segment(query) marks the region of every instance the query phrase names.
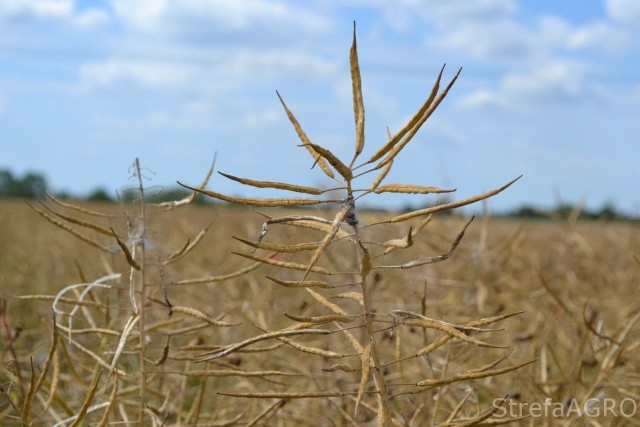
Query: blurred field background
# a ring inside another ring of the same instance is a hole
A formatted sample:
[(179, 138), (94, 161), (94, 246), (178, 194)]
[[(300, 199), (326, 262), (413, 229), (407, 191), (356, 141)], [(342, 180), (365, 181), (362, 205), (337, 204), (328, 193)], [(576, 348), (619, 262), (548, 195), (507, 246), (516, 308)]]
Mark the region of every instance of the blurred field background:
[[(376, 273), (373, 291), (378, 302), (374, 310), (382, 314), (399, 306), (418, 312), (424, 310), (428, 316), (461, 324), (470, 320), (514, 312), (525, 311), (495, 326), (506, 330), (491, 334), (487, 341), (511, 347), (510, 362), (538, 359), (536, 363), (511, 373), (482, 380), (451, 384), (442, 390), (394, 399), (408, 419), (427, 420), (438, 407), (437, 421), (444, 422), (452, 408), (468, 391), (472, 391), (470, 412), (508, 393), (519, 402), (543, 402), (548, 396), (559, 402), (582, 398), (586, 393), (620, 399), (640, 396), (639, 367), (640, 326), (636, 325), (640, 304), (637, 288), (640, 277), (640, 230), (636, 223), (622, 222), (556, 220), (550, 221), (493, 219), (489, 215), (475, 220), (453, 257), (446, 261), (397, 274), (390, 272)], [(267, 379), (256, 384), (244, 378), (208, 378), (186, 380), (176, 373), (189, 365), (179, 357), (195, 354), (188, 346), (216, 345), (256, 334), (252, 321), (280, 328), (291, 322), (282, 315), (317, 312), (317, 303), (299, 290), (279, 287), (264, 278), (273, 268), (266, 265), (244, 276), (223, 282), (188, 286), (171, 286), (173, 280), (225, 274), (247, 266), (249, 261), (228, 252), (243, 249), (231, 236), (256, 239), (264, 219), (252, 210), (217, 205), (193, 206), (151, 216), (149, 237), (151, 254), (170, 253), (211, 222), (210, 230), (186, 260), (178, 261), (162, 274), (172, 303), (195, 307), (211, 316), (243, 322), (239, 327), (200, 329), (172, 340), (166, 370), (176, 370), (164, 379), (180, 392), (184, 408), (174, 408), (167, 421), (186, 420), (199, 390), (203, 390), (203, 408), (198, 420), (202, 425), (216, 425), (214, 420), (227, 419), (244, 425), (274, 402), (260, 399), (241, 403), (215, 394), (221, 390), (274, 388), (293, 389), (356, 388), (352, 380), (338, 381), (321, 373), (331, 362), (318, 356), (296, 365), (300, 353), (282, 348), (268, 357), (239, 353), (219, 364), (251, 369), (292, 369), (301, 375), (286, 385)], [(87, 279), (128, 270), (122, 256), (107, 256), (48, 223), (22, 201), (3, 201), (0, 211), (0, 281), (6, 306), (3, 323), (22, 331), (12, 344), (25, 370), (29, 355), (42, 364), (51, 341), (46, 325), (51, 317), (51, 302), (17, 300), (16, 295), (55, 294), (69, 284), (80, 283), (79, 270)], [(471, 362), (488, 363), (504, 354), (504, 350), (476, 348), (454, 343), (444, 350), (408, 363), (397, 381), (428, 376), (446, 366), (449, 373), (461, 370)], [(308, 400), (283, 401), (275, 419), (260, 419), (270, 425), (349, 425), (332, 399)], [(416, 240), (417, 253), (432, 256), (445, 253), (465, 219), (451, 216), (434, 219)], [(403, 358), (427, 340), (432, 341), (440, 333), (398, 330), (383, 341), (383, 359), (394, 360), (401, 339)], [(125, 287), (120, 292), (93, 291), (115, 308), (110, 316), (126, 316), (127, 299)], [(151, 335), (148, 350), (152, 359), (161, 356), (167, 335), (161, 329)], [(149, 322), (170, 319), (167, 308), (151, 304)], [(77, 378), (86, 378), (94, 370), (90, 359), (75, 366)], [(93, 204), (86, 207), (119, 215), (118, 204)], [(345, 262), (334, 249), (322, 265), (335, 266)], [(157, 273), (148, 275), (154, 297), (160, 298)], [(344, 351), (345, 344), (333, 338), (327, 349)], [(10, 363), (10, 354), (4, 337), (1, 363)], [(14, 391), (16, 385), (3, 378), (4, 392)], [(4, 416), (12, 411), (4, 395), (1, 410)], [(284, 241), (293, 240), (297, 233), (285, 231), (280, 236)], [(631, 329), (622, 342), (616, 341), (626, 326)], [(71, 392), (68, 404), (84, 397)], [(53, 408), (63, 416), (64, 408), (54, 401)], [(365, 411), (360, 423), (376, 415)], [(339, 292), (334, 290), (325, 294), (331, 301)], [(621, 425), (607, 418), (593, 418), (614, 425)], [(518, 421), (536, 426), (542, 420)], [(385, 214), (370, 213), (368, 221)], [(72, 373), (66, 372), (65, 381), (73, 381)], [(178, 325), (193, 325), (189, 318)], [(398, 254), (398, 262), (409, 261)], [(391, 238), (398, 232), (387, 230)], [(443, 401), (434, 406), (440, 395)]]

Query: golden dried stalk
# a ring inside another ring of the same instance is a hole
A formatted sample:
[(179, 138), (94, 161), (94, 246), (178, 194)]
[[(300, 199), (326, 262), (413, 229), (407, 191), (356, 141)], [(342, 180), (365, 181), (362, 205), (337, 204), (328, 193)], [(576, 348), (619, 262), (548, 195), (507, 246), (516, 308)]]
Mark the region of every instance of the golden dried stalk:
[(79, 206), (64, 202), (60, 200), (48, 192), (45, 192), (45, 194), (51, 201), (60, 206), (85, 214), (93, 216), (109, 218), (113, 218), (112, 215), (105, 214), (101, 212), (90, 210)]
[(321, 369), (325, 372), (330, 372), (341, 371), (349, 373), (351, 373), (355, 372), (355, 369), (347, 365), (341, 364), (334, 364), (330, 366), (331, 367)]
[(140, 271), (141, 267), (135, 259), (124, 242), (123, 243), (112, 228), (111, 230), (113, 235), (115, 238), (118, 244), (122, 250), (129, 265), (136, 270)]
[(54, 314), (52, 322), (52, 343), (43, 366), (39, 377), (37, 381), (34, 389), (36, 394), (42, 385), (43, 384), (52, 362), (57, 348), (58, 336), (56, 320)]
[[(197, 197), (201, 193), (198, 191), (194, 191), (192, 194), (182, 199), (177, 201), (173, 201), (165, 202), (157, 204), (158, 207), (167, 207), (170, 209), (180, 206), (187, 205), (193, 203)], [(213, 160), (211, 165), (204, 179), (198, 189), (203, 190), (207, 185), (213, 172), (216, 163), (217, 153), (216, 153)]]
[[(69, 305), (90, 307), (99, 308), (106, 308), (107, 306), (98, 302), (81, 300), (74, 299), (63, 297), (59, 297), (57, 300), (58, 303), (69, 304)], [(20, 296), (14, 296), (14, 298), (22, 300), (31, 300), (48, 301), (52, 301), (56, 300), (56, 296), (50, 295), (24, 295)]]
[(75, 427), (79, 425), (83, 420), (93, 400), (97, 390), (102, 373), (102, 371), (100, 371), (95, 374), (89, 389), (87, 395), (79, 412), (69, 427)]
[(393, 160), (392, 160), (386, 164), (382, 170), (374, 180), (371, 185), (370, 190), (375, 192), (375, 191), (386, 176), (387, 176), (391, 169), (393, 165)]
[(387, 241), (383, 243), (383, 247), (385, 248), (384, 255), (386, 255), (397, 249), (404, 249), (413, 246), (413, 238), (412, 227), (410, 227), (408, 232), (404, 239), (392, 239)]
[(293, 281), (282, 280), (271, 276), (265, 275), (266, 278), (279, 285), (287, 287), (299, 288), (302, 287), (314, 287), (330, 289), (335, 287), (327, 282), (316, 280), (307, 280), (301, 283), (301, 282), (297, 280)]
[(469, 198), (458, 201), (410, 212), (395, 217), (388, 221), (392, 223), (400, 222), (420, 216), (431, 214), (464, 206), (486, 199), (503, 191), (522, 177), (522, 175), (520, 176), (501, 187)]
[(438, 187), (430, 186), (422, 186), (406, 184), (388, 184), (377, 187), (374, 191), (376, 194), (387, 193), (421, 194), (431, 194), (450, 193), (456, 191), (456, 189), (443, 189)]
[(60, 218), (65, 220), (73, 224), (79, 225), (79, 226), (91, 229), (101, 234), (106, 235), (111, 235), (111, 231), (97, 224), (92, 223), (69, 215), (63, 214), (54, 210), (43, 203), (39, 201), (38, 202), (40, 205), (52, 213)]
[(420, 128), (427, 120), (446, 96), (458, 77), (462, 69), (461, 67), (457, 73), (445, 89), (435, 100), (433, 104), (429, 107), (415, 125), (389, 152), (384, 159), (382, 159), (378, 165), (376, 165), (375, 169), (379, 169), (385, 166), (389, 162), (395, 158), (399, 152), (403, 150), (406, 145), (411, 141)]
[(380, 159), (386, 154), (412, 129), (420, 122), (420, 120), (425, 114), (433, 102), (437, 94), (442, 76), (445, 66), (443, 65), (429, 96), (425, 102), (421, 107), (405, 126), (392, 137), (391, 136), (386, 145), (380, 149), (369, 159), (368, 163), (372, 163)]
[(425, 265), (443, 261), (447, 259), (452, 255), (462, 239), (466, 230), (471, 223), (475, 217), (472, 217), (465, 225), (456, 237), (452, 245), (447, 253), (431, 258), (415, 260), (400, 265), (386, 266), (379, 266), (374, 268), (384, 269), (395, 268), (406, 269), (413, 268)]
[[(231, 251), (232, 254), (238, 255), (252, 260), (261, 262), (265, 264), (271, 265), (283, 268), (296, 270), (307, 271), (308, 265), (290, 262), (278, 261), (268, 257), (260, 257), (238, 252)], [(331, 275), (331, 272), (321, 267), (314, 266), (309, 271), (316, 273), (326, 275)]]
[(300, 282), (301, 284), (306, 279), (308, 275), (312, 270), (322, 254), (334, 238), (341, 226), (342, 221), (350, 208), (350, 204), (345, 204), (341, 210), (337, 213), (332, 223), (332, 227), (330, 232), (325, 236), (316, 250), (310, 259), (309, 264)]
[(30, 364), (30, 370), (31, 368), (30, 376), (29, 387), (24, 399), (21, 411), (21, 416), (22, 422), (26, 425), (30, 425), (30, 415), (31, 405), (32, 399), (36, 391), (36, 377), (34, 368), (33, 363), (33, 358), (31, 357), (29, 358)]
[[(488, 325), (520, 314), (524, 313), (524, 311), (516, 312), (498, 316), (486, 318), (481, 319), (476, 321), (472, 321), (465, 324), (466, 327), (476, 327)], [(417, 357), (421, 357), (430, 353), (436, 349), (440, 347), (449, 341), (452, 337), (448, 335), (436, 340), (418, 351), (415, 356)]]
[(363, 396), (368, 379), (370, 370), (372, 342), (369, 342), (364, 348), (361, 357), (361, 376), (356, 399), (355, 407), (354, 416), (357, 416), (359, 406)]
[(282, 376), (288, 377), (299, 376), (302, 374), (272, 370), (258, 371), (247, 371), (226, 369), (228, 370), (195, 370), (179, 372), (169, 372), (178, 374), (182, 376), (191, 377), (259, 377)]
[(88, 244), (105, 252), (111, 254), (118, 252), (109, 247), (105, 246), (98, 242), (89, 238), (63, 223), (53, 218), (44, 212), (36, 208), (32, 205), (27, 202), (27, 205), (30, 207), (52, 224), (64, 230), (72, 235)]
[(290, 331), (278, 331), (264, 334), (250, 338), (241, 342), (230, 345), (223, 350), (215, 353), (213, 354), (206, 353), (195, 356), (198, 357), (197, 362), (202, 362), (217, 359), (228, 355), (254, 343), (270, 339), (273, 339), (285, 336), (300, 335), (323, 335), (332, 334), (334, 331), (319, 329), (302, 329), (304, 330)]
[(324, 191), (320, 189), (292, 184), (267, 181), (259, 181), (238, 177), (218, 171), (218, 173), (229, 179), (240, 183), (246, 185), (261, 188), (269, 188), (280, 189), (295, 192), (316, 195), (320, 195), (324, 193)]
[(353, 175), (352, 170), (348, 167), (336, 156), (329, 150), (316, 144), (310, 143), (311, 147), (331, 165), (345, 180), (350, 181), (353, 179)]
[(335, 315), (313, 316), (297, 316), (285, 313), (284, 314), (285, 316), (292, 320), (299, 322), (303, 322), (313, 324), (322, 324), (331, 322), (346, 323), (351, 323), (358, 316), (346, 315), (348, 316), (333, 314)]
[(450, 324), (444, 322), (421, 319), (407, 319), (402, 322), (404, 325), (413, 326), (431, 329), (435, 329), (443, 332), (462, 341), (483, 347), (496, 348), (506, 348), (508, 347), (491, 344), (471, 337), (460, 331)]
[(261, 199), (249, 198), (233, 197), (209, 190), (200, 189), (189, 186), (178, 181), (179, 185), (192, 190), (197, 191), (210, 197), (237, 204), (264, 207), (273, 207), (296, 206), (309, 206), (318, 204), (324, 202), (316, 199), (293, 199), (289, 198), (271, 199)]
[(267, 250), (275, 252), (286, 253), (294, 253), (302, 251), (315, 250), (320, 246), (321, 242), (302, 243), (298, 244), (290, 245), (284, 245), (260, 242), (253, 242), (234, 236), (232, 236), (234, 239), (254, 248), (259, 249)]
[(232, 397), (245, 398), (263, 398), (268, 399), (273, 398), (292, 399), (315, 398), (340, 397), (348, 395), (349, 393), (337, 391), (311, 392), (273, 392), (251, 393), (218, 392), (219, 395)]
[(467, 380), (498, 376), (521, 368), (535, 362), (537, 360), (532, 360), (507, 367), (490, 370), (471, 370), (445, 378), (437, 379), (428, 379), (421, 381), (416, 384), (419, 388), (413, 391), (413, 393), (419, 393), (435, 387), (439, 387), (460, 381)]
[(231, 323), (219, 321), (212, 318), (208, 316), (200, 311), (190, 307), (176, 306), (171, 306), (171, 309), (173, 312), (185, 314), (192, 317), (205, 322), (210, 325), (222, 327), (238, 326), (241, 323)]
[(289, 109), (280, 95), (278, 91), (275, 91), (280, 101), (283, 106), (288, 117), (293, 126), (301, 141), (303, 146), (305, 146), (311, 155), (314, 160), (314, 162), (318, 164), (325, 174), (331, 178), (334, 178), (334, 175), (327, 163), (314, 149), (311, 144), (311, 141), (301, 127), (299, 123), (293, 114)]
[(327, 308), (337, 314), (343, 316), (348, 316), (348, 313), (338, 306), (330, 302), (324, 297), (320, 294), (314, 291), (309, 288), (304, 288), (314, 299)]
[(184, 285), (203, 284), (210, 283), (219, 282), (231, 279), (245, 274), (256, 269), (262, 265), (264, 265), (262, 261), (253, 264), (247, 267), (234, 272), (223, 275), (206, 277), (194, 279), (187, 279), (178, 281), (171, 283), (174, 285)]
[(356, 32), (355, 23), (354, 21), (353, 41), (350, 50), (350, 67), (352, 83), (354, 114), (356, 133), (355, 138), (356, 142), (354, 160), (358, 157), (363, 150), (365, 142), (365, 136), (364, 132), (365, 126), (365, 116), (361, 76), (357, 51)]

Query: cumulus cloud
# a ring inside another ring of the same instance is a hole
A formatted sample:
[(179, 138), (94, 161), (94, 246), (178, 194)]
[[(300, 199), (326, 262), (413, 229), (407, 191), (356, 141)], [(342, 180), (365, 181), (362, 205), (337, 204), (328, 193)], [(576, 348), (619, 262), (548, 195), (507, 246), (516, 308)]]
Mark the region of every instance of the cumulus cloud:
[(76, 26), (85, 28), (98, 26), (103, 24), (108, 21), (108, 15), (106, 11), (95, 7), (79, 10), (73, 0), (12, 0), (0, 2), (0, 21), (32, 21), (37, 20), (41, 21), (56, 20)]
[(304, 75), (306, 79), (313, 78), (324, 78), (336, 74), (340, 68), (338, 64), (314, 55), (296, 51), (262, 51), (249, 49), (239, 52), (221, 51), (209, 60), (192, 60), (188, 58), (183, 60), (145, 59), (133, 59), (126, 57), (113, 57), (105, 60), (89, 62), (81, 66), (80, 75), (83, 81), (95, 86), (108, 86), (133, 84), (160, 90), (172, 86), (181, 86), (193, 88), (210, 88), (218, 86), (233, 89), (233, 83), (249, 76), (266, 80), (274, 77), (297, 76)]
[(609, 16), (615, 21), (640, 27), (640, 3), (636, 0), (605, 0), (605, 8)]
[(152, 87), (160, 87), (168, 85), (178, 85), (186, 82), (194, 75), (195, 70), (188, 66), (163, 61), (137, 60), (117, 58), (112, 58), (105, 61), (92, 62), (81, 66), (80, 74), (84, 81), (99, 86), (107, 86), (120, 83), (134, 83)]
[(225, 61), (221, 65), (219, 70), (229, 75), (248, 74), (255, 75), (257, 70), (262, 75), (305, 75), (306, 78), (311, 77), (324, 77), (335, 74), (339, 69), (339, 65), (333, 62), (311, 54), (298, 51), (270, 51), (244, 50), (233, 55)]
[(464, 96), (458, 101), (458, 105), (464, 108), (500, 107), (506, 109), (524, 109), (531, 107), (552, 106), (566, 104), (579, 104), (601, 98), (601, 94), (595, 85), (588, 80), (589, 70), (583, 63), (573, 61), (557, 60), (555, 62), (523, 70), (510, 72), (503, 76), (495, 88), (482, 88), (474, 91)]
[(178, 37), (192, 41), (206, 41), (213, 37), (225, 34), (249, 31), (268, 37), (285, 34), (292, 35), (302, 29), (306, 32), (317, 32), (326, 33), (331, 27), (331, 22), (318, 14), (304, 8), (283, 1), (255, 0), (150, 0), (143, 2), (127, 0), (111, 0), (112, 7), (119, 19), (126, 23), (130, 29), (167, 37)]

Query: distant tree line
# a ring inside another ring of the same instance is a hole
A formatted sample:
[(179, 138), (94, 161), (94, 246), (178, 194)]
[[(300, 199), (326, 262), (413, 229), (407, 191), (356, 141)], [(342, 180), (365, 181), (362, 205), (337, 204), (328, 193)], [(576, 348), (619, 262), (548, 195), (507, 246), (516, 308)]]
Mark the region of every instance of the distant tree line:
[[(617, 210), (613, 204), (609, 202), (597, 209), (589, 209), (576, 205), (562, 204), (552, 209), (543, 209), (530, 205), (524, 205), (509, 211), (493, 215), (497, 217), (535, 219), (565, 219), (573, 217), (584, 220), (638, 220), (639, 218), (629, 216)], [(40, 199), (45, 197), (45, 193), (48, 189), (46, 178), (41, 174), (33, 172), (28, 172), (19, 177), (14, 175), (9, 169), (0, 169), (0, 198), (11, 198)], [(97, 188), (82, 198), (63, 192), (54, 193), (56, 197), (63, 199), (73, 198), (90, 202), (99, 202), (130, 201), (139, 196), (136, 191), (123, 191), (115, 197), (102, 188)], [(150, 203), (159, 203), (167, 201), (178, 200), (190, 195), (190, 191), (181, 187), (161, 188), (156, 189), (152, 188), (147, 191), (146, 198)], [(401, 212), (419, 209), (426, 206), (419, 207), (409, 205), (401, 207)], [(212, 203), (207, 197), (198, 197), (195, 203)], [(442, 199), (438, 204), (447, 203), (449, 199)], [(379, 209), (371, 208), (372, 211), (384, 211), (387, 209)], [(455, 214), (448, 210), (445, 214)]]

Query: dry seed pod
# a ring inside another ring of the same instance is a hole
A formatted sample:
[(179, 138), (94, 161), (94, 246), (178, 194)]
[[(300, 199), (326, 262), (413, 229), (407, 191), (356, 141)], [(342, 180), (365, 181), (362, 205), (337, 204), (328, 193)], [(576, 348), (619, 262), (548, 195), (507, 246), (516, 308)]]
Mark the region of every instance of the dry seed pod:
[(312, 272), (325, 275), (329, 275), (332, 273), (327, 270), (321, 267), (313, 266), (311, 267), (308, 265), (290, 262), (277, 261), (277, 260), (270, 258), (259, 257), (248, 254), (231, 251), (231, 253), (237, 255), (267, 264), (283, 268), (290, 269)]
[(280, 95), (278, 91), (275, 91), (280, 101), (283, 106), (288, 117), (293, 126), (301, 141), (303, 146), (305, 146), (313, 158), (315, 163), (313, 164), (318, 164), (325, 174), (331, 178), (334, 178), (334, 175), (327, 163), (313, 147), (312, 148), (311, 142), (304, 131), (302, 129), (299, 123), (293, 114), (289, 109)]
[(308, 268), (306, 269), (305, 273), (300, 281), (300, 283), (304, 282), (308, 275), (312, 270), (322, 254), (334, 238), (340, 228), (342, 221), (345, 217), (351, 206), (346, 203), (341, 210), (336, 215), (333, 221), (331, 230), (325, 237), (312, 256), (309, 262)]
[(270, 251), (274, 252), (285, 253), (294, 253), (302, 251), (316, 250), (321, 244), (321, 242), (302, 243), (298, 244), (290, 245), (284, 245), (267, 243), (259, 242), (252, 242), (232, 235), (232, 238), (241, 242), (256, 249), (261, 249)]
[(456, 189), (444, 189), (432, 186), (423, 186), (404, 184), (387, 184), (376, 188), (374, 191), (376, 194), (387, 193), (421, 194), (431, 194), (450, 193), (456, 191)]
[(449, 210), (471, 204), (488, 198), (497, 194), (503, 191), (522, 177), (522, 174), (520, 176), (501, 187), (469, 198), (458, 201), (419, 210), (396, 216), (389, 221), (390, 223), (400, 222), (420, 216)]
[(361, 357), (361, 377), (357, 395), (355, 407), (354, 416), (357, 416), (359, 406), (363, 396), (368, 379), (370, 370), (370, 360), (372, 344), (370, 341), (364, 348)]
[(412, 129), (418, 124), (420, 120), (425, 114), (433, 102), (437, 94), (444, 69), (446, 64), (442, 68), (428, 98), (422, 106), (405, 126), (392, 137), (391, 136), (388, 143), (379, 150), (369, 159), (368, 163), (372, 163), (380, 159), (386, 154)]
[(268, 275), (265, 275), (266, 278), (279, 285), (287, 287), (314, 287), (330, 289), (335, 287), (327, 282), (316, 280), (306, 280), (302, 282), (297, 280), (293, 281), (282, 280)]
[(258, 181), (244, 178), (240, 178), (229, 174), (224, 173), (219, 171), (218, 173), (231, 180), (236, 181), (245, 185), (261, 188), (269, 188), (280, 189), (294, 192), (310, 194), (315, 195), (321, 195), (324, 191), (319, 189), (291, 184), (277, 182), (267, 181)]
[(364, 132), (365, 122), (365, 116), (361, 77), (357, 49), (355, 21), (354, 24), (353, 40), (350, 52), (350, 65), (352, 84), (355, 123), (356, 129), (356, 143), (354, 161), (364, 148), (365, 138)]
[(337, 172), (345, 178), (345, 180), (349, 181), (353, 179), (353, 174), (350, 168), (348, 167), (338, 158), (329, 150), (316, 144), (310, 143), (311, 147), (331, 164)]
[(397, 249), (404, 249), (413, 246), (413, 232), (412, 234), (413, 227), (410, 227), (408, 232), (404, 239), (392, 239), (387, 241), (383, 243), (383, 247), (385, 248), (384, 255), (386, 255)]
[(446, 96), (458, 77), (463, 68), (460, 68), (457, 73), (444, 90), (440, 94), (415, 125), (402, 139), (398, 144), (393, 147), (387, 155), (374, 169), (378, 169), (385, 166), (389, 162), (394, 159), (397, 155), (413, 138), (420, 128), (427, 120)]
[(305, 206), (314, 205), (324, 202), (316, 199), (294, 199), (288, 198), (284, 199), (260, 199), (248, 198), (234, 197), (208, 190), (200, 189), (189, 186), (180, 182), (177, 183), (184, 187), (201, 193), (214, 198), (237, 204), (264, 207), (273, 207), (296, 206)]

